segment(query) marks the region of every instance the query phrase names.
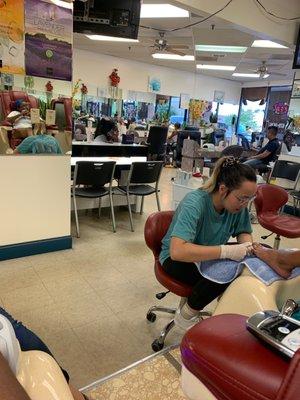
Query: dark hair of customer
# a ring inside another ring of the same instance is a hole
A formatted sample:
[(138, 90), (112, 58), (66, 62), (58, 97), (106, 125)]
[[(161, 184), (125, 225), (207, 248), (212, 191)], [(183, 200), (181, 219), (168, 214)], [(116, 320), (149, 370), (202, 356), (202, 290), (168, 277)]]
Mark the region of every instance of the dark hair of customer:
[(178, 122), (177, 121), (174, 125), (174, 127), (177, 131), (178, 130), (181, 128), (181, 124)]
[(268, 129), (268, 133), (271, 133), (275, 138), (277, 135), (278, 131), (278, 127), (274, 126), (269, 126)]
[(223, 184), (227, 187), (230, 192), (240, 187), (244, 181), (256, 182), (257, 178), (254, 170), (249, 166), (240, 162), (232, 156), (226, 156), (228, 157), (223, 157), (218, 160), (211, 176), (205, 184), (200, 188), (210, 193), (214, 193), (218, 191), (220, 185)]

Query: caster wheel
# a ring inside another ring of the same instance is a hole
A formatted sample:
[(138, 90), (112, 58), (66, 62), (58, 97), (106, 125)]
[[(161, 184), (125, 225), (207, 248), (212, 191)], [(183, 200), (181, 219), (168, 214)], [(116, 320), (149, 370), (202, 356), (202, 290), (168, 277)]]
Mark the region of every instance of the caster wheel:
[(154, 312), (149, 312), (146, 317), (148, 321), (152, 323), (155, 322), (156, 318), (156, 314), (152, 313)]
[(154, 340), (151, 346), (153, 351), (156, 352), (161, 351), (164, 346), (164, 344), (160, 343), (157, 339), (155, 340)]

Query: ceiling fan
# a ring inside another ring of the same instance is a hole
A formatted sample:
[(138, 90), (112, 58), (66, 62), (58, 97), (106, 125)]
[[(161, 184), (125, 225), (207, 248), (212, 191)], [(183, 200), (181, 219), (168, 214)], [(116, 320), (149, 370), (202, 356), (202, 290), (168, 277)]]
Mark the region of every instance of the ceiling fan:
[(277, 67), (279, 66), (275, 64), (268, 64), (268, 66), (266, 61), (262, 61), (261, 65), (257, 68), (252, 70), (253, 71), (261, 76), (259, 77), (264, 79), (265, 75), (273, 75), (282, 76), (286, 76), (286, 74), (277, 72), (275, 71), (270, 71), (270, 69), (268, 68)]
[(149, 46), (150, 49), (155, 52), (165, 52), (175, 54), (181, 56), (187, 55), (183, 52), (179, 50), (188, 50), (189, 46), (188, 45), (176, 44), (169, 44), (166, 38), (165, 37), (165, 32), (161, 31), (159, 33), (159, 37), (155, 39), (153, 45)]

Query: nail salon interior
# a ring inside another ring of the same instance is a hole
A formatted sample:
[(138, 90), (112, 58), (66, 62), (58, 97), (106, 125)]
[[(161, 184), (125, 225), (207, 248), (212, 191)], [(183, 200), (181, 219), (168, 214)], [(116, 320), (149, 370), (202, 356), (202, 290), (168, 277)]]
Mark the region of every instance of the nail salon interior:
[(0, 0), (0, 399), (6, 400), (300, 400), (300, 0), (40, 0)]

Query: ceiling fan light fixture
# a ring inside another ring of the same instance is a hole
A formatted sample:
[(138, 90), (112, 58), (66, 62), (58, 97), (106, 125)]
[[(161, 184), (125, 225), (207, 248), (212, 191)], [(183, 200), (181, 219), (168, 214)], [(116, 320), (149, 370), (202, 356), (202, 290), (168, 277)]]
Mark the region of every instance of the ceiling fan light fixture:
[(212, 52), (231, 53), (244, 53), (247, 49), (247, 47), (243, 46), (233, 46), (213, 45), (195, 45), (195, 50), (197, 51), (208, 52)]
[(260, 74), (256, 73), (233, 73), (232, 76), (237, 77), (244, 77), (255, 78), (259, 78), (260, 76)]
[(219, 65), (203, 64), (197, 64), (197, 69), (207, 70), (211, 70), (228, 71), (234, 71), (236, 68), (236, 66), (223, 65)]
[(251, 47), (260, 48), (288, 48), (288, 47), (272, 41), (268, 40), (254, 40), (251, 46)]
[(167, 3), (163, 3), (165, 4), (142, 4), (141, 9), (140, 18), (188, 18), (189, 16), (189, 11), (186, 10)]
[(166, 53), (156, 53), (152, 54), (152, 57), (156, 59), (174, 60), (183, 61), (194, 61), (195, 59), (196, 58), (192, 55), (187, 55), (181, 56), (176, 54)]
[(133, 42), (137, 43), (140, 41), (137, 39), (132, 39), (119, 37), (115, 37), (102, 35), (84, 35), (88, 38), (92, 40), (99, 41), (103, 41), (120, 42)]
[(261, 77), (264, 79), (268, 78), (270, 75), (271, 74), (266, 73)]

